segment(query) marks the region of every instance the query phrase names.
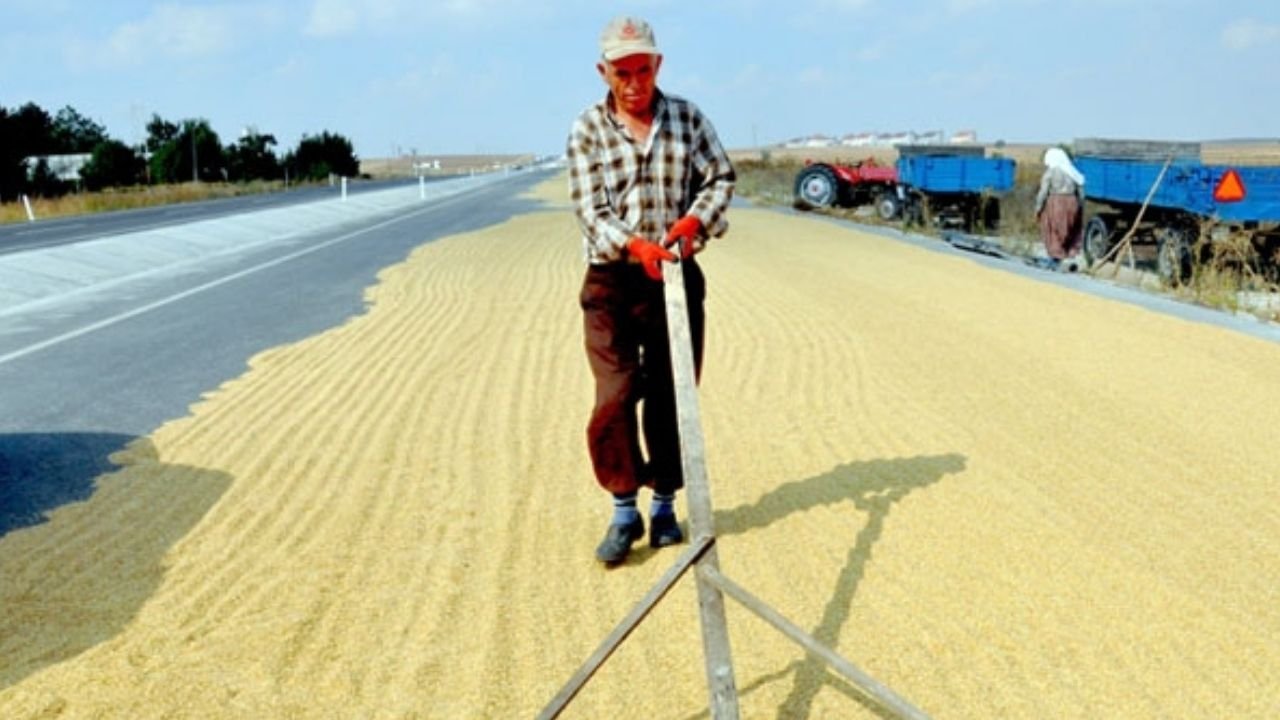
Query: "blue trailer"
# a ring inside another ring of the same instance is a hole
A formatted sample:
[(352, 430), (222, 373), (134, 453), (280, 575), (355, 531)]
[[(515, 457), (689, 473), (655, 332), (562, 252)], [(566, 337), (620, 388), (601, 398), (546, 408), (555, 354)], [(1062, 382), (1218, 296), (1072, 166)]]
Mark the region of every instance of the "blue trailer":
[[(1075, 165), (1085, 177), (1085, 195), (1091, 209), (1084, 228), (1084, 254), (1091, 263), (1104, 256), (1132, 228), (1134, 242), (1155, 242), (1157, 273), (1166, 281), (1175, 285), (1190, 278), (1194, 253), (1207, 249), (1214, 241), (1235, 233), (1247, 233), (1261, 258), (1274, 268), (1280, 235), (1280, 167), (1208, 165), (1200, 161), (1199, 144), (1087, 139), (1076, 141)], [(1139, 220), (1139, 211), (1150, 194), (1150, 202)]]
[(988, 158), (981, 147), (963, 150), (952, 147), (906, 146), (901, 148), (896, 167), (899, 180), (897, 195), (904, 217), (921, 225), (934, 225), (942, 229), (959, 228), (969, 232), (976, 228), (995, 230), (999, 222), (999, 196), (1014, 187), (1015, 162), (1008, 158)]

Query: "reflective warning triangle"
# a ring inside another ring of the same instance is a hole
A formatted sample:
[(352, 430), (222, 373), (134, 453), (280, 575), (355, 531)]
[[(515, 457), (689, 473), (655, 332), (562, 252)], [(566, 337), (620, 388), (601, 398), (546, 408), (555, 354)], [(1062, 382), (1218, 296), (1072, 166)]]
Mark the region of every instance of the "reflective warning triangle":
[(1218, 202), (1236, 202), (1244, 199), (1246, 194), (1245, 187), (1236, 169), (1228, 169), (1219, 181), (1213, 193), (1214, 200)]

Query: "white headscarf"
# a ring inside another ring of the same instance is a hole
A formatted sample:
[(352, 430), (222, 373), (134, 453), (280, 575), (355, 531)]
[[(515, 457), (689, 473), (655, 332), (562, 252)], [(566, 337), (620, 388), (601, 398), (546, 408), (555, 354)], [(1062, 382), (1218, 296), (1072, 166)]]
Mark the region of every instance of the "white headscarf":
[(1060, 170), (1070, 177), (1077, 185), (1082, 186), (1085, 184), (1085, 178), (1073, 164), (1067, 155), (1062, 149), (1055, 147), (1047, 149), (1044, 155), (1044, 163), (1047, 168), (1056, 168)]

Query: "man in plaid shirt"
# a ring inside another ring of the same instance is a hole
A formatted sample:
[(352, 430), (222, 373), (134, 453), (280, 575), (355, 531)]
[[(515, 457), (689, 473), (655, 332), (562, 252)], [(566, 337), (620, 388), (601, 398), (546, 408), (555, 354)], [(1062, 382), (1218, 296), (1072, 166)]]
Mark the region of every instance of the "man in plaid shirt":
[(661, 262), (682, 261), (696, 370), (700, 372), (703, 344), (705, 280), (695, 258), (709, 238), (721, 236), (727, 228), (726, 215), (736, 176), (709, 120), (689, 101), (662, 93), (655, 84), (661, 61), (650, 26), (639, 18), (619, 17), (607, 24), (600, 39), (602, 56), (597, 69), (608, 88), (607, 98), (585, 110), (574, 123), (567, 144), (570, 195), (583, 236), (587, 270), (579, 300), (584, 312), (585, 345), (596, 386), (596, 400), (587, 430), (588, 448), (598, 483), (613, 496), (613, 517), (595, 556), (608, 566), (622, 562), (646, 528), (635, 503), (640, 485), (653, 487), (649, 543), (654, 549), (684, 541), (674, 510), (675, 494), (683, 485), (663, 293)]

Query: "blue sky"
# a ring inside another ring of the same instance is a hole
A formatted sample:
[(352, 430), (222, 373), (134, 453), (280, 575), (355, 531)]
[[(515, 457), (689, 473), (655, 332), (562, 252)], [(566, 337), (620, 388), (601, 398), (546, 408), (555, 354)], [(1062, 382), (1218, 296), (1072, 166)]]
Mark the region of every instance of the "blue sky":
[(559, 153), (572, 117), (604, 93), (595, 69), (598, 31), (613, 14), (637, 14), (651, 21), (665, 58), (659, 85), (704, 107), (728, 147), (745, 147), (813, 133), (977, 129), (981, 141), (1052, 142), (1087, 136), (1190, 140), (1280, 136), (1280, 4), (1270, 0), (1215, 2), (1199, 0), (808, 0), (802, 2), (654, 0), (612, 3), (575, 0), (302, 0), (211, 2), (112, 0), (0, 0), (0, 105), (10, 108), (32, 100), (52, 112), (70, 104), (128, 143), (141, 140), (152, 112), (168, 119), (206, 117), (227, 143), (249, 124), (292, 147), (303, 133), (339, 132), (352, 140), (359, 157), (380, 157), (416, 148), (420, 153)]

